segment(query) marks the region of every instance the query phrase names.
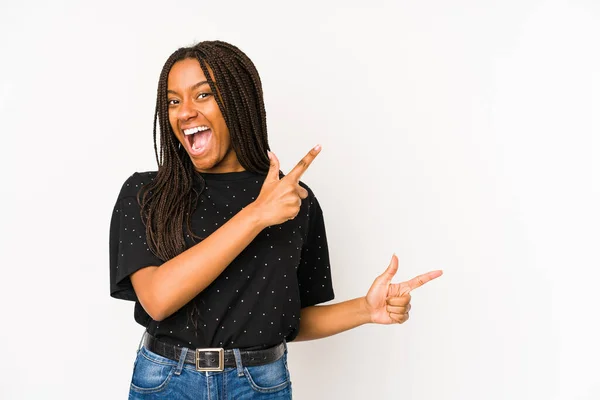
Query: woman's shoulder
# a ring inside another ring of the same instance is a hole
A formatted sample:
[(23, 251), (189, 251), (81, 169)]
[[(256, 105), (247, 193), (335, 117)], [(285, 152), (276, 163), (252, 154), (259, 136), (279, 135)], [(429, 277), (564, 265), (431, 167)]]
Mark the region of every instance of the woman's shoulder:
[(155, 177), (158, 171), (146, 171), (144, 172), (135, 172), (128, 177), (123, 183), (119, 194), (119, 198), (132, 197), (136, 197), (138, 192), (143, 186), (149, 184)]

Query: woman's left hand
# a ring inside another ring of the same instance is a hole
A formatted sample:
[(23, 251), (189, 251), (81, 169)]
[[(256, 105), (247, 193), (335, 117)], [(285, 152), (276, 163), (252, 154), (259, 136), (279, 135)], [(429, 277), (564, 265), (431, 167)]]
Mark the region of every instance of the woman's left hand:
[(409, 292), (442, 275), (442, 270), (432, 271), (404, 282), (393, 284), (391, 282), (398, 268), (398, 257), (394, 254), (388, 267), (384, 273), (375, 279), (366, 296), (366, 306), (373, 323), (384, 324), (402, 323), (409, 319), (410, 303), (411, 297)]

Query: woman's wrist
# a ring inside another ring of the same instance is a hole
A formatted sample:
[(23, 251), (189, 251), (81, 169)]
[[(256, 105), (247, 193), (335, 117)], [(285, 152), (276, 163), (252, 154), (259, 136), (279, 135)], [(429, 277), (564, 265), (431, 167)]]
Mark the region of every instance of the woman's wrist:
[(365, 296), (359, 298), (359, 309), (358, 311), (360, 315), (361, 322), (365, 324), (368, 323), (373, 323), (373, 319), (370, 307), (369, 307)]
[(250, 225), (257, 229), (258, 233), (269, 226), (266, 222), (265, 224), (264, 215), (260, 207), (256, 202), (252, 202), (242, 209), (241, 213), (244, 213), (244, 217)]

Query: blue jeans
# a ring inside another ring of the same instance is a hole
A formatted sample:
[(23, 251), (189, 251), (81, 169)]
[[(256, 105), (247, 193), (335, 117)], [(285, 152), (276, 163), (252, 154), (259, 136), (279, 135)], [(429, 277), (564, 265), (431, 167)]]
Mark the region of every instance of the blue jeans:
[(139, 349), (135, 360), (129, 395), (130, 400), (141, 399), (145, 400), (156, 399), (181, 400), (185, 399), (194, 400), (240, 400), (249, 399), (272, 400), (287, 400), (292, 399), (291, 381), (287, 364), (287, 348), (280, 359), (271, 363), (259, 366), (241, 366), (241, 359), (237, 357), (237, 368), (226, 368), (221, 372), (204, 372), (196, 371), (195, 365), (183, 363), (188, 349), (183, 349), (179, 362), (164, 357), (150, 351), (142, 345)]

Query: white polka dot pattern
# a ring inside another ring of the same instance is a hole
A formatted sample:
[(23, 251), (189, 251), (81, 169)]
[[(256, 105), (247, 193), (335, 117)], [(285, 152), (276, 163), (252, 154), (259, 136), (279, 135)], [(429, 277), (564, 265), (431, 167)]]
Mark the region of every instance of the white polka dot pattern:
[[(157, 172), (134, 173), (123, 185), (112, 215), (110, 233), (110, 291), (112, 297), (136, 301), (134, 316), (137, 322), (147, 327), (149, 332), (163, 340), (176, 345), (198, 347), (231, 347), (232, 343), (241, 348), (279, 343), (283, 337), (290, 341), (296, 336), (299, 324), (300, 309), (334, 299), (323, 215), (319, 203), (308, 186), (301, 184), (309, 193), (309, 197), (302, 202), (301, 211), (295, 219), (263, 230), (212, 284), (186, 305), (159, 324), (151, 320), (137, 301), (129, 277), (133, 272), (150, 265), (159, 266), (163, 263), (150, 250), (145, 238), (145, 228), (140, 217), (140, 208), (135, 197), (139, 188), (150, 183)], [(207, 237), (258, 196), (265, 176), (245, 171), (222, 174), (202, 174), (206, 183), (191, 218), (192, 231), (202, 237)], [(184, 237), (188, 246), (193, 246), (192, 238), (187, 233)]]

